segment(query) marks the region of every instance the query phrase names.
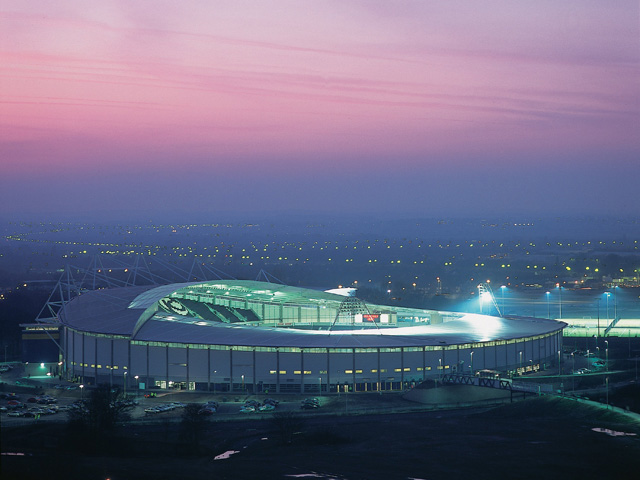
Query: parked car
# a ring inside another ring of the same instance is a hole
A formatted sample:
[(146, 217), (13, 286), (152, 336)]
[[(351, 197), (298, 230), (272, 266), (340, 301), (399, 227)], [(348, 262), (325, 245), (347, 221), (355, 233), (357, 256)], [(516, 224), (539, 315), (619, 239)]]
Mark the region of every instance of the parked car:
[(202, 407), (198, 412), (199, 415), (211, 415), (215, 413), (216, 413), (216, 409), (212, 407)]

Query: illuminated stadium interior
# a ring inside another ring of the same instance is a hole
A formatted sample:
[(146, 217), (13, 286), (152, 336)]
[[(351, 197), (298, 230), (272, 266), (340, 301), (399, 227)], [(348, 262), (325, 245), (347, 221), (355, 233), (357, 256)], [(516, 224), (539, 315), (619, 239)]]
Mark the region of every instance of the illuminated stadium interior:
[(319, 393), (399, 390), (445, 373), (469, 374), (484, 369), (515, 372), (543, 368), (556, 362), (562, 346), (562, 322), (536, 318), (510, 318), (369, 304), (353, 296), (256, 281), (221, 280), (156, 286), (135, 286), (89, 291), (71, 300), (58, 314), (61, 325), (61, 358), (66, 376), (88, 384), (106, 383), (127, 384), (128, 388), (177, 388), (221, 392), (272, 393)]

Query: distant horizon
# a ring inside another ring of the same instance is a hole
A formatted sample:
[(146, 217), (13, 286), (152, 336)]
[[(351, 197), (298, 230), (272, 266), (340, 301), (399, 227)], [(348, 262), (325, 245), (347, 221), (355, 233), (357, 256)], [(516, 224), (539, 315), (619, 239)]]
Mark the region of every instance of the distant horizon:
[(640, 225), (640, 218), (634, 214), (617, 215), (613, 214), (580, 213), (572, 214), (548, 214), (506, 213), (482, 215), (420, 215), (414, 212), (383, 213), (377, 212), (350, 212), (304, 211), (249, 211), (212, 213), (200, 212), (165, 212), (161, 213), (153, 212), (138, 212), (126, 214), (111, 213), (107, 214), (88, 212), (84, 213), (70, 212), (43, 213), (39, 212), (0, 214), (0, 223), (31, 222), (123, 225), (129, 223), (140, 225), (151, 223), (170, 223), (180, 225), (207, 225), (212, 223), (229, 222), (236, 224), (263, 222), (287, 222), (312, 224), (317, 221), (324, 222), (349, 222), (353, 221), (372, 222), (432, 222), (439, 223), (482, 222), (495, 223), (514, 222), (518, 224), (567, 220), (572, 221), (580, 221), (597, 220), (630, 223)]

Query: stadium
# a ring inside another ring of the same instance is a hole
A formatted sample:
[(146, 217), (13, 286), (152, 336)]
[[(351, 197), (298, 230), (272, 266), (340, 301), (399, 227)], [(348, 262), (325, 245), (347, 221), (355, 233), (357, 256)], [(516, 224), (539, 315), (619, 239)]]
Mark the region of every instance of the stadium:
[(518, 375), (557, 364), (562, 346), (563, 322), (537, 318), (518, 318), (406, 308), (367, 303), (345, 292), (319, 291), (259, 281), (219, 280), (152, 286), (131, 286), (88, 291), (72, 299), (58, 313), (62, 375), (87, 385), (104, 383), (123, 385), (128, 389), (175, 388), (215, 392), (260, 393), (322, 393), (402, 390), (425, 380), (449, 373), (473, 374), (485, 368)]

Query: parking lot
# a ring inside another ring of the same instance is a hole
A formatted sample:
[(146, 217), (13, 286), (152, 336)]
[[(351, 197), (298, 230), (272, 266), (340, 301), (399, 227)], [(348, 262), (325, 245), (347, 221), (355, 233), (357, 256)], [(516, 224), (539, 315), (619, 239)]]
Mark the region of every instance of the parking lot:
[[(327, 408), (331, 411), (336, 399), (330, 397), (310, 398), (302, 398), (298, 396), (282, 396), (277, 399), (265, 396), (228, 395), (181, 391), (142, 391), (126, 395), (131, 408), (126, 410), (133, 421), (150, 422), (161, 420), (178, 421), (182, 416), (186, 405), (197, 404), (199, 415), (233, 419), (240, 417), (268, 416), (281, 411), (291, 411), (310, 413)], [(91, 394), (91, 387), (81, 388), (77, 385), (64, 382), (46, 385), (46, 388), (28, 388), (12, 383), (3, 383), (0, 395), (0, 417), (4, 426), (19, 425), (34, 422), (63, 422), (67, 420), (67, 412), (80, 409), (87, 401)]]

